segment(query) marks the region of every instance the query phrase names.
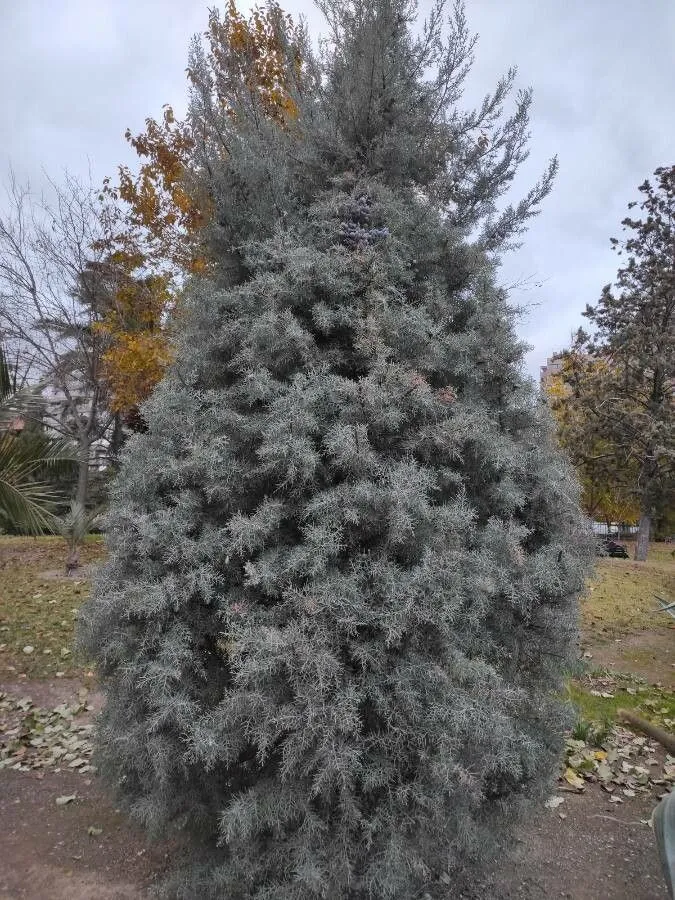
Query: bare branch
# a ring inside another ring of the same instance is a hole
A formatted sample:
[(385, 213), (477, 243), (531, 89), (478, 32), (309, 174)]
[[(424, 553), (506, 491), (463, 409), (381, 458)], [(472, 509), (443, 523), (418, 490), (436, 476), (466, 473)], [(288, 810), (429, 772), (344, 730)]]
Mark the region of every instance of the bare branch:
[(46, 406), (44, 421), (49, 428), (76, 441), (82, 466), (89, 466), (94, 443), (105, 439), (113, 420), (105, 405), (106, 391), (101, 379), (101, 359), (105, 346), (95, 327), (103, 314), (90, 282), (96, 278), (103, 260), (103, 252), (95, 249), (104, 234), (97, 190), (66, 172), (61, 183), (47, 177), (47, 195), (36, 196), (29, 185), (20, 185), (10, 170), (5, 189), (7, 214), (0, 216), (0, 336), (11, 348), (21, 366), (24, 380), (42, 388)]

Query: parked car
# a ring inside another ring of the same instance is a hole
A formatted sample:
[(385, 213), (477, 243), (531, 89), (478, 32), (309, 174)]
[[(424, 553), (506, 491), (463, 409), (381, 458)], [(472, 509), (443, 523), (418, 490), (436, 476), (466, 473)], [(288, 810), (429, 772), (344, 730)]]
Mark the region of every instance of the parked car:
[(608, 538), (603, 540), (599, 544), (599, 551), (600, 555), (607, 555), (611, 557), (629, 559), (629, 554), (626, 546)]

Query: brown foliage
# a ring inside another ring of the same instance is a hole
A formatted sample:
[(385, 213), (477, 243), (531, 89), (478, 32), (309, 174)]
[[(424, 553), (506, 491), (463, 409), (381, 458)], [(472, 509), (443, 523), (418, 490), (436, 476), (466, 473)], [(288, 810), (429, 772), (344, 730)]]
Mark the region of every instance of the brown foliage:
[[(119, 183), (105, 179), (101, 199), (105, 202), (106, 229), (105, 248), (118, 272), (118, 285), (110, 299), (109, 311), (100, 327), (110, 343), (104, 360), (115, 411), (125, 412), (131, 421), (136, 415), (136, 408), (149, 394), (170, 360), (168, 323), (180, 299), (180, 290), (186, 276), (205, 272), (210, 265), (202, 241), (202, 229), (212, 220), (213, 206), (210, 196), (195, 191), (188, 178), (197, 140), (207, 140), (210, 123), (195, 118), (178, 121), (171, 106), (166, 104), (160, 121), (148, 117), (144, 132), (134, 136), (129, 129), (125, 135), (141, 161), (137, 174), (125, 165), (118, 168)], [(275, 2), (254, 10), (246, 19), (230, 0), (223, 15), (211, 9), (205, 37), (208, 51), (207, 90), (216, 105), (236, 120), (237, 110), (233, 99), (240, 95), (243, 84), (264, 115), (284, 127), (297, 116), (297, 106), (286, 86), (288, 50), (285, 36), (299, 37), (300, 32)], [(300, 54), (291, 50), (297, 77), (301, 68)], [(194, 83), (197, 75), (188, 68), (188, 78)]]

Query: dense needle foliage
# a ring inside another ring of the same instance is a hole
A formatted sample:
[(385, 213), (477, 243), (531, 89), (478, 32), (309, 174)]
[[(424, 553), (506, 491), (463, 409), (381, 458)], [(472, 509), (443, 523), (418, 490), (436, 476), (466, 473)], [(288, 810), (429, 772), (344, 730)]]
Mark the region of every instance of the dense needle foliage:
[(523, 348), (512, 332), (513, 313), (496, 278), (499, 254), (510, 246), (551, 186), (554, 164), (522, 203), (498, 206), (526, 152), (529, 93), (519, 93), (510, 116), (501, 111), (515, 78), (510, 72), (478, 110), (462, 111), (459, 104), (474, 45), (459, 4), (445, 23), (441, 4), (420, 32), (409, 0), (324, 0), (331, 37), (315, 59), (309, 46), (288, 52), (298, 116), (283, 127), (259, 114), (259, 100), (242, 86), (226, 115), (209, 105), (213, 89), (198, 47), (192, 61), (195, 114), (213, 123), (191, 178), (206, 184), (218, 211), (208, 237), (215, 271), (190, 283), (173, 367), (143, 410), (149, 431), (132, 437), (114, 493), (108, 537), (110, 557), (83, 618), (82, 643), (96, 659), (107, 702), (100, 724), (100, 764), (131, 813), (156, 834), (178, 829), (194, 838), (193, 863), (176, 877), (175, 897), (287, 900), (447, 896), (447, 881), (468, 876), (505, 836), (523, 804), (543, 796), (559, 751), (566, 712), (558, 697), (562, 674), (574, 651), (577, 597), (589, 551), (574, 485), (522, 366)]

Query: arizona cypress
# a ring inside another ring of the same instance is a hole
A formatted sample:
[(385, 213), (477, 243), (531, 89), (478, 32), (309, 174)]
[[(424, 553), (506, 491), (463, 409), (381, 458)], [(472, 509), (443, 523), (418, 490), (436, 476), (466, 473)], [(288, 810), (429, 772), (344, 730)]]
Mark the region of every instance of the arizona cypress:
[(210, 125), (190, 178), (214, 199), (215, 223), (208, 235), (212, 269), (187, 283), (172, 368), (143, 410), (148, 432), (132, 436), (113, 493), (107, 535), (110, 556), (83, 616), (82, 644), (95, 659), (107, 701), (99, 724), (99, 764), (128, 810), (153, 833), (182, 832), (194, 840), (193, 864), (176, 877), (176, 897), (281, 900), (444, 897), (448, 879), (470, 876), (507, 836), (520, 811), (545, 795), (561, 747), (567, 712), (560, 696), (562, 676), (575, 651), (577, 604), (590, 551), (573, 478), (554, 444), (550, 423), (522, 369), (524, 348), (513, 332), (514, 313), (498, 280), (498, 264), (551, 187), (555, 163), (526, 197), (512, 206), (502, 199), (527, 152), (529, 92), (520, 93), (506, 114), (516, 72), (510, 72), (477, 110), (462, 111), (460, 98), (475, 46), (458, 3), (447, 21), (440, 3), (422, 28), (409, 0), (323, 0), (330, 38), (314, 56), (309, 43), (288, 58), (298, 116), (284, 125), (264, 119), (253, 95), (240, 88), (230, 112), (212, 108), (204, 54), (194, 48), (192, 114)]

